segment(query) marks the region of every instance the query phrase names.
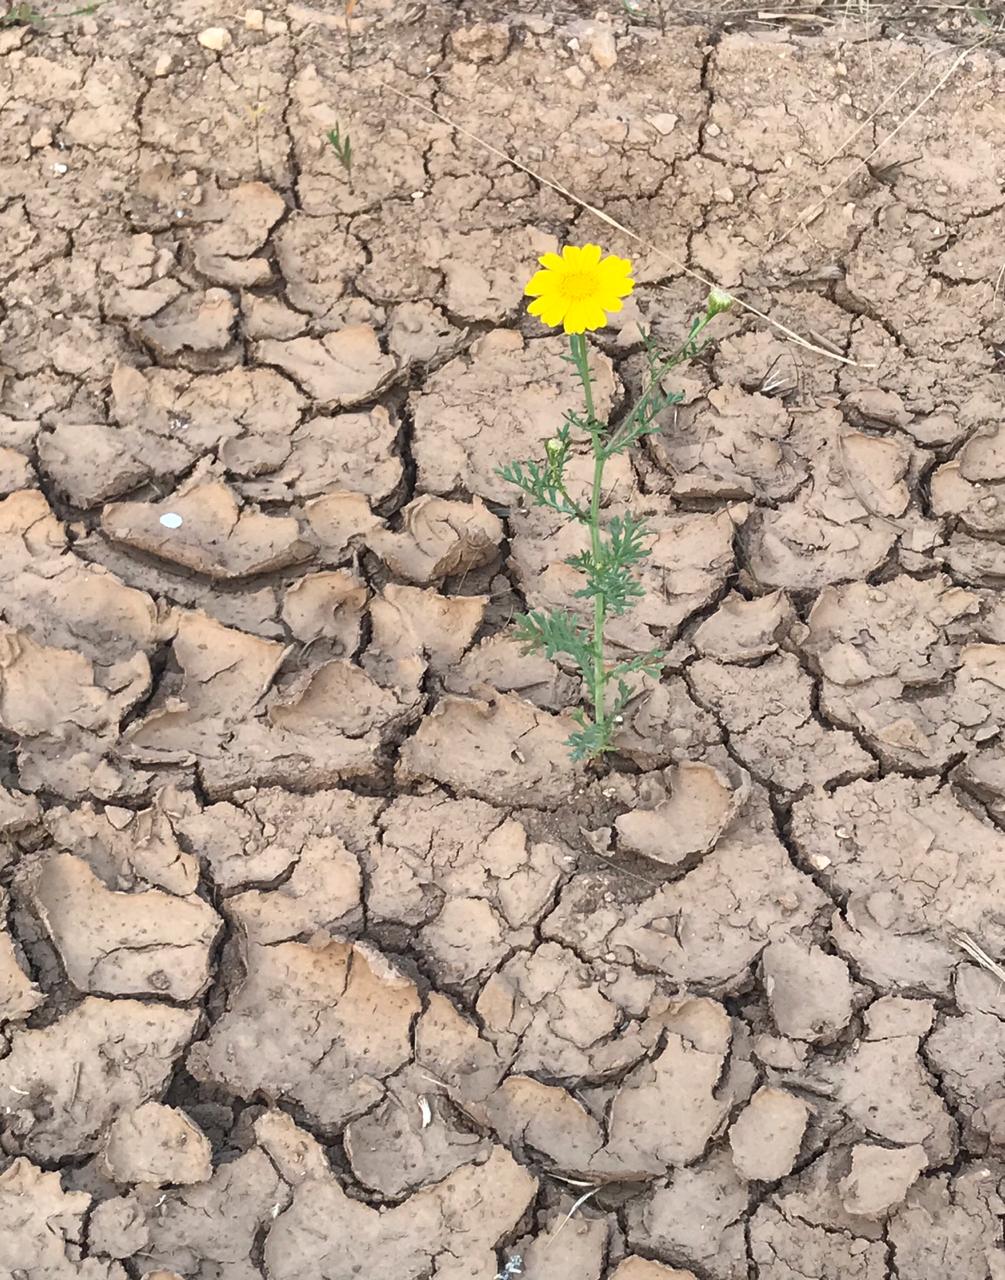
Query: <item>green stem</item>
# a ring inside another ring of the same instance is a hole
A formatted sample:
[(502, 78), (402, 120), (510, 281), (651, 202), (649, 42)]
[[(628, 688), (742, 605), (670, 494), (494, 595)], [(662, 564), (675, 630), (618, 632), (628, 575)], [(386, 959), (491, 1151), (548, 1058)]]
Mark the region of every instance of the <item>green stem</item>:
[[(600, 506), (606, 454), (601, 442), (601, 425), (596, 418), (589, 361), (588, 345), (584, 334), (570, 335), (570, 351), (581, 380), (584, 392), (587, 421), (590, 432), (594, 456), (594, 470), (589, 513), (591, 552), (594, 566), (599, 566), (602, 559), (602, 546), (600, 526)], [(594, 721), (600, 732), (601, 741), (605, 739), (606, 716), (605, 707), (606, 671), (604, 659), (604, 633), (606, 618), (606, 600), (602, 593), (594, 597), (594, 615), (592, 641), (593, 670), (591, 691), (594, 708)]]
[(694, 327), (688, 337), (672, 355), (668, 357), (653, 374), (647, 387), (614, 436), (606, 444), (606, 456), (610, 457), (619, 451), (626, 434), (626, 429), (639, 419), (647, 409), (652, 398), (659, 392), (663, 378), (679, 364), (698, 353), (695, 347), (697, 339), (709, 322), (710, 317), (706, 314)]

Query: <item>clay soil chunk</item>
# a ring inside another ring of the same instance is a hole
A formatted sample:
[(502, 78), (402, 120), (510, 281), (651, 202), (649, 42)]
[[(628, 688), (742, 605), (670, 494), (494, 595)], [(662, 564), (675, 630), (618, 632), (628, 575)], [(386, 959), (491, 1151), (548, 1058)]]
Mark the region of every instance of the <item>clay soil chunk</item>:
[(859, 1144), (852, 1149), (852, 1169), (843, 1185), (844, 1205), (850, 1213), (877, 1218), (902, 1202), (910, 1188), (927, 1165), (928, 1159), (923, 1147), (886, 1148), (869, 1144)]
[(769, 944), (761, 956), (761, 967), (764, 984), (773, 1020), (782, 1035), (803, 1040), (828, 1039), (845, 1027), (851, 1018), (853, 990), (847, 964), (837, 956), (828, 955), (817, 947), (790, 939)]
[[(198, 996), (209, 982), (211, 948), (223, 924), (212, 908), (198, 897), (179, 898), (154, 888), (132, 893), (110, 893), (83, 860), (66, 853), (45, 858), (31, 874), (31, 897), (35, 909), (54, 942), (72, 983), (80, 990), (96, 994), (166, 996), (183, 1002)], [(92, 922), (86, 931), (78, 929), (81, 919)]]
[[(264, 1090), (299, 1104), (321, 1124), (331, 1127), (364, 1112), (384, 1097), (386, 1079), (410, 1058), (409, 1028), (421, 1004), (414, 984), (374, 950), (320, 938), (315, 945), (284, 941), (270, 946), (251, 945), (247, 957), (247, 976), (234, 993), (228, 1008), (205, 1039), (193, 1046), (186, 1064), (196, 1079), (216, 1082), (246, 1098)], [(265, 1041), (260, 1040), (258, 1031), (263, 1019), (272, 1027)], [(273, 991), (284, 991), (282, 1003), (274, 1001)]]
[[(97, 1152), (104, 1127), (120, 1113), (158, 1095), (168, 1081), (196, 1026), (198, 1015), (194, 1012), (128, 999), (108, 1000), (88, 997), (46, 1028), (14, 1031), (10, 1053), (0, 1061), (0, 1107), (6, 1108), (9, 1130), (25, 1153), (44, 1160), (59, 1159), (72, 1152)], [(44, 1106), (31, 1102), (44, 1097)]]
[(211, 1145), (205, 1136), (184, 1112), (151, 1101), (117, 1118), (109, 1129), (102, 1155), (107, 1176), (120, 1183), (142, 1183), (156, 1186), (205, 1182), (211, 1177)]
[(279, 569), (311, 557), (312, 548), (299, 537), (298, 523), (293, 519), (268, 516), (251, 510), (239, 508), (230, 490), (223, 484), (209, 484), (193, 487), (155, 506), (138, 503), (113, 504), (105, 508), (101, 526), (110, 538), (218, 580), (240, 578)]
[(275, 366), (288, 374), (322, 407), (335, 409), (354, 406), (372, 398), (389, 382), (396, 372), (396, 364), (393, 358), (381, 352), (376, 333), (370, 326), (361, 324), (328, 334), (323, 339), (295, 338), (286, 342), (267, 340), (256, 344), (255, 355), (262, 364)]
[(781, 1089), (765, 1087), (759, 1089), (730, 1128), (729, 1137), (734, 1163), (739, 1174), (748, 1180), (775, 1181), (790, 1172), (798, 1155), (810, 1112), (805, 1102)]

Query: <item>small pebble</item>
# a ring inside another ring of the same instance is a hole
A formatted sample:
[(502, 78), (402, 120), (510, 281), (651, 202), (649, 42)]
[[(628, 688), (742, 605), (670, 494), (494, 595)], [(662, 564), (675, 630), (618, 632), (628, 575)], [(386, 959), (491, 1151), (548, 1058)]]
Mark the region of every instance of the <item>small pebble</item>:
[(589, 52), (597, 66), (603, 69), (609, 69), (615, 66), (617, 62), (617, 51), (613, 32), (608, 29), (602, 29), (595, 34), (591, 40)]
[(244, 14), (244, 22), (247, 29), (255, 31), (260, 31), (264, 30), (265, 20), (265, 15), (263, 10), (255, 8), (248, 8)]
[(64, 163), (55, 163), (52, 167), (54, 173), (58, 176), (65, 175), (68, 171), (68, 166)]
[(232, 37), (227, 29), (220, 27), (210, 27), (199, 33), (197, 37), (198, 42), (205, 48), (214, 52), (221, 52), (232, 44)]
[(183, 516), (173, 512), (169, 512), (162, 515), (159, 519), (160, 524), (165, 527), (172, 530), (180, 528), (183, 523)]
[(164, 53), (159, 55), (154, 65), (153, 72), (154, 77), (161, 78), (165, 76), (171, 71), (174, 62), (172, 54)]
[(29, 140), (30, 144), (33, 148), (41, 148), (46, 147), (52, 144), (53, 138), (51, 130), (46, 127), (42, 127), (37, 130), (31, 135)]
[(285, 33), (288, 29), (287, 25), (284, 21), (266, 17), (264, 27), (266, 35), (276, 35)]

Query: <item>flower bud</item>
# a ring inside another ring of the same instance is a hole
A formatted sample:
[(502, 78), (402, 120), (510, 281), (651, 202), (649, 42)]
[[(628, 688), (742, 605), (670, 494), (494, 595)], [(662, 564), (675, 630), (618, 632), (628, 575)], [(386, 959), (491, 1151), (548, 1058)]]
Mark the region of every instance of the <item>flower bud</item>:
[(728, 311), (733, 305), (735, 300), (732, 295), (714, 286), (709, 292), (706, 309), (706, 316), (710, 319), (716, 315)]

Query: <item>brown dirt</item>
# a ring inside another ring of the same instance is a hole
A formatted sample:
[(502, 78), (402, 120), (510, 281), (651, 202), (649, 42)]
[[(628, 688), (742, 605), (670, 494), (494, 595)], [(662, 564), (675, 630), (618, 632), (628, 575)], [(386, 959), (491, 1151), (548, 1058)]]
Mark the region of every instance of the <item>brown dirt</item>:
[[(0, 31), (0, 1277), (37, 1280), (887, 1280), (1004, 1280), (1005, 1264), (1005, 987), (958, 946), (960, 933), (1005, 957), (1005, 429), (1002, 425), (1005, 62), (995, 40), (976, 50), (924, 101), (962, 48), (988, 31), (961, 10), (804, 3), (787, 19), (672, 8), (670, 27), (568, 10), (363, 0), (353, 17), (351, 66), (341, 6), (115, 0), (92, 15)], [(809, 353), (741, 311), (719, 320), (716, 344), (676, 380), (685, 396), (642, 450), (612, 471), (607, 510), (643, 509), (656, 533), (645, 602), (611, 636), (625, 655), (665, 643), (672, 659), (662, 683), (640, 678), (609, 770), (573, 768), (563, 745), (578, 687), (569, 672), (514, 645), (514, 610), (569, 601), (576, 532), (516, 503), (495, 465), (537, 447), (574, 391), (560, 344), (520, 314), (520, 286), (536, 253), (596, 237), (638, 260), (638, 295), (593, 351), (604, 409), (639, 385), (639, 325), (674, 343), (704, 294), (684, 272), (396, 95), (402, 89), (581, 195), (852, 364)], [(353, 143), (351, 184), (323, 135), (338, 121)]]

